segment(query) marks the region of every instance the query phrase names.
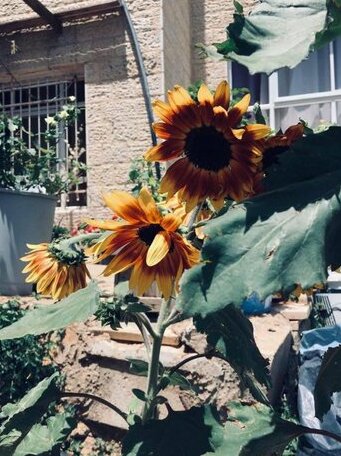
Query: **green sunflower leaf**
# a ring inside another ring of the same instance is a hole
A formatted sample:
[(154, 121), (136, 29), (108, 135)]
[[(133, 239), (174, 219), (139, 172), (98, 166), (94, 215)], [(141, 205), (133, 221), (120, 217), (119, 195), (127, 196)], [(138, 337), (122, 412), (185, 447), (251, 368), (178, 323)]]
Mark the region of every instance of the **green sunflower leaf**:
[(260, 72), (270, 73), (280, 68), (285, 67), (293, 68), (308, 56), (311, 51), (318, 48), (336, 38), (341, 32), (341, 24), (340, 19), (341, 13), (339, 0), (285, 0), (281, 1), (275, 0), (266, 0), (256, 5), (248, 16), (244, 16), (238, 7), (234, 16), (234, 22), (227, 26), (228, 39), (222, 43), (214, 44), (219, 54), (246, 66), (252, 74)]
[(30, 431), (19, 444), (14, 451), (13, 456), (25, 456), (29, 455), (46, 456), (57, 455), (57, 452), (75, 425), (75, 420), (65, 414), (61, 414), (49, 417), (44, 425), (40, 424), (37, 424), (32, 427)]
[(261, 404), (245, 405), (236, 402), (228, 403), (229, 411), (229, 421), (225, 424), (222, 434), (218, 438), (213, 440), (214, 452), (207, 452), (205, 456), (213, 455), (218, 456), (269, 456), (282, 454), (287, 445), (294, 439), (308, 431), (307, 428), (282, 419), (273, 412), (272, 409)]
[(177, 304), (178, 308), (188, 316), (199, 314), (203, 317), (212, 313), (224, 309), (229, 303), (239, 307), (245, 298), (256, 292), (262, 300), (273, 293), (281, 291), (287, 296), (299, 283), (305, 289), (326, 281), (328, 265), (339, 267), (341, 263), (341, 239), (339, 235), (341, 227), (341, 170), (314, 179), (287, 186), (259, 196), (234, 206), (223, 215), (208, 223), (205, 230), (208, 238), (204, 243), (202, 254), (203, 263), (187, 271), (182, 277), (181, 290)]
[[(15, 450), (20, 443), (26, 438), (33, 428), (41, 419), (46, 412), (50, 403), (58, 399), (59, 391), (56, 385), (56, 381), (58, 377), (58, 372), (43, 380), (26, 394), (21, 400), (14, 404), (7, 404), (2, 408), (0, 418), (2, 422), (0, 428), (0, 452), (2, 456), (11, 456), (16, 455)], [(41, 453), (32, 453), (36, 455)]]
[(38, 335), (63, 328), (73, 323), (85, 321), (89, 317), (94, 314), (98, 307), (100, 292), (96, 283), (93, 280), (86, 288), (79, 290), (61, 301), (56, 303), (39, 305), (34, 309), (25, 313), (25, 315), (14, 323), (0, 330), (0, 340), (13, 339), (29, 335)]
[(335, 392), (341, 392), (341, 378), (340, 374), (341, 364), (341, 346), (329, 348), (323, 358), (318, 377), (316, 383), (314, 392), (315, 404), (315, 411), (317, 418), (322, 419), (324, 414), (328, 412), (332, 403), (331, 395)]
[[(267, 175), (264, 181), (265, 190), (272, 190), (295, 183), (313, 179), (327, 173), (341, 169), (341, 152), (340, 148), (341, 140), (341, 127), (334, 127), (334, 126), (323, 132), (316, 134), (311, 134), (296, 141), (289, 149), (278, 155), (276, 162), (267, 169)], [(271, 150), (267, 153), (271, 154)]]
[(230, 365), (238, 374), (242, 380), (245, 386), (249, 388), (256, 400), (264, 403), (265, 395), (261, 390), (260, 385), (270, 388), (270, 377), (268, 367), (269, 362), (263, 358), (255, 342), (252, 323), (246, 318), (240, 310), (230, 304), (223, 310), (211, 314), (203, 318), (197, 315), (194, 319), (194, 323), (198, 331), (207, 334), (207, 342), (222, 354)]
[(176, 412), (172, 410), (165, 420), (151, 420), (144, 425), (138, 424), (133, 425), (123, 442), (123, 456), (208, 456), (212, 455), (219, 456), (269, 456), (273, 454), (281, 454), (286, 446), (295, 438), (308, 431), (308, 429), (291, 422), (283, 420), (273, 413), (271, 409), (261, 404), (243, 405), (237, 403), (228, 404), (230, 412), (228, 421), (223, 427), (219, 422), (216, 410), (209, 406), (195, 407), (187, 411)]
[(215, 437), (219, 440), (222, 428), (218, 422), (215, 413), (211, 407), (208, 406), (204, 407), (194, 407), (186, 411), (171, 411), (165, 420), (151, 420), (144, 425), (138, 424), (133, 425), (124, 440), (122, 451), (123, 456), (173, 456), (177, 455), (186, 456), (199, 456), (204, 455), (213, 449), (211, 439)]

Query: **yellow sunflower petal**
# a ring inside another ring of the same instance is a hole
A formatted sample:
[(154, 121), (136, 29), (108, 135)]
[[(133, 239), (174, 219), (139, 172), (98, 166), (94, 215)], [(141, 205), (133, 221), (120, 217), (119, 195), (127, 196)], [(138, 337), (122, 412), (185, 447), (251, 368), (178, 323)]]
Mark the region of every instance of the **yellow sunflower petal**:
[(132, 270), (129, 282), (129, 288), (135, 291), (138, 295), (142, 295), (150, 288), (152, 284), (155, 279), (155, 275), (154, 268), (151, 268), (146, 265), (143, 259), (135, 263), (135, 264)]
[(184, 132), (177, 128), (172, 124), (170, 124), (163, 122), (157, 122), (153, 123), (153, 129), (155, 133), (159, 138), (164, 139), (177, 139), (182, 140), (180, 139), (185, 139), (186, 135)]
[(242, 117), (247, 111), (249, 104), (250, 104), (251, 96), (250, 94), (246, 94), (245, 96), (228, 111), (228, 120), (231, 127), (235, 127), (241, 121)]
[(191, 105), (195, 105), (194, 101), (191, 97), (187, 90), (182, 87), (178, 85), (175, 85), (173, 89), (174, 90), (168, 91), (171, 96), (173, 102), (178, 106)]
[(151, 245), (149, 246), (146, 258), (146, 262), (147, 266), (153, 266), (159, 263), (168, 253), (171, 245), (171, 241), (170, 236), (166, 231), (162, 231), (157, 233)]
[(166, 140), (160, 144), (149, 149), (144, 155), (145, 160), (150, 161), (166, 161), (171, 160), (180, 156), (183, 152), (185, 145), (185, 141), (179, 140)]
[(161, 222), (161, 226), (167, 231), (171, 231), (172, 232), (177, 230), (181, 224), (184, 216), (185, 214), (184, 208), (178, 208), (178, 214), (180, 214), (180, 209), (181, 209), (181, 216), (178, 215), (173, 213), (171, 214), (166, 214), (163, 218)]
[(141, 242), (136, 240), (121, 249), (119, 253), (116, 254), (114, 258), (107, 266), (103, 272), (103, 275), (106, 276), (116, 273), (122, 272), (132, 266), (143, 254), (143, 252), (147, 250), (147, 247)]
[(152, 196), (148, 189), (145, 187), (143, 187), (140, 192), (139, 196), (138, 197), (138, 202), (145, 215), (147, 219), (150, 223), (159, 223), (161, 216), (159, 211), (157, 208), (155, 201)]
[(106, 205), (115, 213), (121, 218), (131, 223), (135, 223), (143, 221), (146, 222), (145, 215), (140, 206), (136, 198), (135, 198), (128, 193), (123, 191), (113, 191), (113, 192), (103, 195), (104, 200)]
[(48, 243), (35, 244), (31, 244), (27, 243), (27, 247), (31, 250), (37, 251), (40, 250), (46, 250)]
[(221, 106), (224, 108), (228, 109), (229, 105), (230, 97), (230, 87), (227, 81), (222, 81), (218, 86), (215, 92), (214, 97), (214, 103), (213, 101), (214, 106)]
[(165, 300), (169, 299), (172, 293), (173, 289), (173, 278), (165, 269), (158, 266), (156, 276), (156, 281), (159, 289), (162, 293)]
[(115, 230), (116, 228), (123, 225), (121, 222), (117, 222), (112, 220), (101, 220), (95, 219), (88, 218), (84, 219), (84, 221), (87, 225), (98, 228), (111, 231)]
[(184, 132), (188, 132), (189, 128), (185, 123), (181, 122), (181, 120), (174, 113), (171, 107), (166, 103), (160, 100), (157, 100), (153, 102), (153, 109), (155, 113), (162, 121), (173, 125), (180, 130)]
[(198, 94), (197, 96), (200, 104), (203, 104), (208, 103), (212, 105), (213, 105), (214, 100), (213, 96), (211, 92), (206, 85), (207, 84), (201, 84), (200, 88), (199, 89)]
[(245, 133), (243, 137), (244, 140), (258, 140), (264, 138), (269, 135), (269, 134), (271, 130), (267, 125), (259, 124), (251, 124), (245, 126)]
[(212, 124), (213, 118), (214, 117), (213, 110), (213, 95), (205, 84), (202, 84), (198, 92), (198, 98), (200, 105), (199, 107), (200, 109), (201, 118), (204, 125), (209, 126)]
[(226, 110), (222, 107), (221, 106), (217, 106), (213, 108), (214, 115), (213, 124), (215, 127), (217, 131), (224, 132), (228, 126), (227, 119), (227, 114)]

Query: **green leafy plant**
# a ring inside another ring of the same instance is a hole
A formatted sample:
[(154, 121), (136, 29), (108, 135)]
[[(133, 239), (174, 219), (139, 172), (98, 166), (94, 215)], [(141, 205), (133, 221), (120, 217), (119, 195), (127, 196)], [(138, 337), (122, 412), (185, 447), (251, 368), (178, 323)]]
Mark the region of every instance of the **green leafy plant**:
[[(285, 67), (293, 68), (308, 56), (308, 54), (336, 38), (341, 32), (341, 8), (339, 2), (331, 0), (318, 0), (313, 2), (306, 0), (300, 2), (269, 0), (254, 6), (250, 14), (246, 16), (240, 3), (235, 2), (234, 22), (228, 25), (227, 29), (228, 37), (226, 41), (209, 46), (198, 45), (203, 55), (219, 59), (230, 59), (246, 66), (252, 74), (263, 72), (270, 73), (280, 68)], [(304, 18), (304, 26), (302, 29), (302, 18)], [(289, 22), (291, 27), (286, 27)]]
[(23, 133), (30, 134), (24, 130), (22, 120), (18, 117), (12, 117), (5, 113), (0, 114), (0, 188), (23, 191), (37, 191), (52, 194), (57, 194), (67, 191), (69, 187), (78, 182), (80, 175), (86, 168), (84, 164), (71, 156), (69, 162), (69, 169), (62, 171), (66, 160), (57, 156), (57, 146), (60, 141), (64, 141), (61, 135), (66, 126), (73, 123), (79, 112), (73, 99), (69, 99), (69, 103), (63, 107), (61, 111), (46, 119), (47, 129), (42, 135), (46, 147), (39, 146), (34, 137), (31, 133), (32, 148), (25, 142)]
[(153, 165), (140, 158), (137, 158), (132, 161), (132, 164), (129, 173), (129, 183), (133, 183), (132, 194), (137, 195), (145, 185), (148, 189), (149, 188), (154, 197), (156, 201), (164, 201), (164, 198), (158, 193), (160, 184), (158, 179), (155, 176), (155, 170)]
[[(14, 340), (7, 340), (0, 342), (0, 406), (18, 400), (42, 379), (49, 376), (57, 370), (51, 356), (51, 352), (56, 346), (57, 343), (47, 337), (37, 337), (29, 335), (26, 337)], [(4, 328), (12, 324), (26, 315), (28, 311), (21, 308), (19, 302), (13, 300), (5, 303), (0, 306), (0, 328)]]

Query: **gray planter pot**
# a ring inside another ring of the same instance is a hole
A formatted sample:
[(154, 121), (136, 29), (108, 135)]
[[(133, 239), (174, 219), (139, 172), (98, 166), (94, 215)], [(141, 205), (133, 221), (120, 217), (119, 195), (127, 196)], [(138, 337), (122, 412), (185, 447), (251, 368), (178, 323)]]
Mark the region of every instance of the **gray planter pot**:
[(25, 275), (21, 272), (25, 265), (20, 259), (28, 250), (26, 244), (29, 243), (35, 244), (43, 242), (50, 242), (52, 232), (55, 209), (58, 197), (29, 192), (22, 192), (0, 189), (0, 295), (4, 295), (8, 296), (15, 295), (28, 295), (32, 293), (32, 284), (25, 284)]

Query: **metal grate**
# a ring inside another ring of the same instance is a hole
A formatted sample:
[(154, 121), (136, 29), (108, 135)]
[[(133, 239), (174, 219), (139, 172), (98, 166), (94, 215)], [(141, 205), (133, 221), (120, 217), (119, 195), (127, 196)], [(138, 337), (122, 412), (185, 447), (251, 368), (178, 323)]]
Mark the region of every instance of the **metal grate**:
[[(58, 126), (61, 137), (57, 145), (57, 153), (58, 157), (65, 160), (63, 167), (59, 172), (71, 171), (71, 158), (75, 158), (86, 165), (85, 107), (84, 81), (74, 80), (53, 82), (49, 81), (39, 82), (34, 84), (8, 87), (0, 85), (0, 109), (7, 114), (13, 116), (18, 116), (22, 119), (23, 127), (21, 134), (22, 138), (30, 148), (34, 146), (39, 149), (49, 149), (49, 144), (45, 142), (44, 134), (48, 128), (45, 118), (55, 115), (67, 102), (68, 97), (72, 96), (76, 97), (76, 106), (80, 110), (80, 114), (73, 125), (66, 126), (61, 124)], [(81, 170), (80, 177), (80, 182), (74, 185), (66, 195), (61, 195), (60, 204), (62, 208), (69, 206), (85, 206), (87, 197), (86, 172)]]
[(319, 310), (323, 312), (323, 317), (325, 322), (325, 326), (335, 326), (336, 322), (332, 306), (331, 305), (330, 300), (327, 294), (317, 293), (314, 296), (314, 303)]

